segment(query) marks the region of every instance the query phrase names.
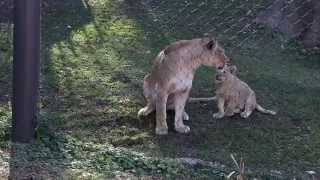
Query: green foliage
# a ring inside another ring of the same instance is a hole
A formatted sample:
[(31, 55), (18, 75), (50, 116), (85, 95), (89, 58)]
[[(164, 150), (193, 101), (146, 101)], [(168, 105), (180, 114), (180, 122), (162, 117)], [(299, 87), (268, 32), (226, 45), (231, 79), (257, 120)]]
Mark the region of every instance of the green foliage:
[(18, 154), (10, 160), (18, 164), (23, 164), (27, 162), (31, 164), (43, 162), (47, 162), (52, 174), (57, 174), (63, 178), (64, 173), (62, 171), (67, 168), (74, 169), (78, 169), (84, 172), (89, 172), (93, 170), (97, 173), (91, 175), (92, 177), (101, 174), (107, 175), (111, 177), (122, 173), (123, 172), (129, 172), (134, 174), (137, 176), (141, 176), (150, 174), (155, 175), (160, 175), (168, 177), (174, 177), (182, 167), (172, 160), (160, 159), (152, 157), (145, 157), (142, 153), (138, 153), (124, 149), (115, 148), (110, 145), (83, 142), (68, 135), (61, 135), (46, 131), (41, 128), (38, 131), (38, 137), (36, 142), (30, 145), (23, 145), (15, 144), (13, 147)]
[(11, 109), (10, 105), (3, 105), (1, 106), (0, 107), (0, 147), (2, 147), (6, 146), (8, 141), (9, 141), (10, 136), (11, 118)]

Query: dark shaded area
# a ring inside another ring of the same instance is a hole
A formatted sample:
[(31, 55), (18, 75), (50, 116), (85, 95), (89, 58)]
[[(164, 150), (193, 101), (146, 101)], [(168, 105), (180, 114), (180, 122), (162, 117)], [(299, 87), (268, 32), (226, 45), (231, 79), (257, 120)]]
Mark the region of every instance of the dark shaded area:
[(279, 31), (299, 40), (303, 43), (305, 47), (309, 48), (316, 47), (320, 47), (320, 1), (316, 0), (293, 0), (289, 1), (285, 0), (275, 0), (273, 4), (268, 9), (264, 11), (257, 17), (256, 22), (264, 24), (270, 27), (275, 31)]
[(13, 0), (1, 0), (0, 5), (0, 23), (3, 22), (13, 21)]

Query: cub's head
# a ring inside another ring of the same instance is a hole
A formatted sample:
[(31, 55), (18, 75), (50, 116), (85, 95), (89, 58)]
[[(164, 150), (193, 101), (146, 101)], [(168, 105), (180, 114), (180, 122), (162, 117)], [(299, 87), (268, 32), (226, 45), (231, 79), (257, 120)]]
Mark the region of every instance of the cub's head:
[(221, 47), (220, 46), (216, 40), (212, 38), (205, 38), (201, 41), (203, 41), (203, 48), (204, 50), (201, 58), (203, 65), (210, 66), (214, 66), (219, 69), (223, 68), (226, 65), (230, 63), (230, 59), (225, 55), (225, 52), (223, 48)]
[(233, 77), (233, 76), (237, 74), (236, 73), (237, 69), (235, 65), (231, 65), (233, 66), (225, 66), (224, 68), (220, 69), (218, 69), (216, 75), (215, 79), (216, 83), (221, 83), (226, 81)]

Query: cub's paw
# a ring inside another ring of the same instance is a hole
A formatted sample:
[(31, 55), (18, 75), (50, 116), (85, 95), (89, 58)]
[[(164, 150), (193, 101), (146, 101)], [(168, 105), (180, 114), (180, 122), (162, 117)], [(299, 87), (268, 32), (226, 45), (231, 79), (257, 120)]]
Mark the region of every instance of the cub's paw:
[(164, 135), (168, 134), (168, 128), (156, 128), (155, 133), (158, 135)]
[(217, 112), (219, 113), (214, 113), (213, 116), (213, 118), (218, 119), (223, 118), (224, 117), (224, 113), (221, 113)]
[(185, 111), (183, 114), (183, 120), (189, 121), (190, 117), (189, 116)]
[(249, 114), (246, 112), (241, 112), (240, 115), (242, 118), (248, 118), (250, 114)]
[(185, 125), (181, 126), (175, 127), (175, 129), (177, 132), (186, 134), (190, 132), (190, 127)]

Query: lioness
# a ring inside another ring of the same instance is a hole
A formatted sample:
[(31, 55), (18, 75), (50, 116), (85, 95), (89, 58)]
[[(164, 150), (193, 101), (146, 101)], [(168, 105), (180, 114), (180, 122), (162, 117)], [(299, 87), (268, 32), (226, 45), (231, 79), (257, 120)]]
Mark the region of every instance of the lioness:
[(217, 41), (211, 38), (198, 38), (200, 39), (184, 40), (178, 41), (171, 44), (161, 51), (156, 58), (150, 74), (147, 74), (144, 79), (144, 83), (143, 87), (144, 91), (144, 95), (147, 101), (147, 106), (139, 110), (138, 116), (145, 116), (155, 110), (156, 110), (156, 134), (163, 135), (168, 133), (168, 129), (166, 119), (166, 109), (175, 109), (175, 130), (180, 133), (188, 133), (191, 129), (183, 123), (183, 119), (187, 120), (189, 117), (184, 111), (185, 104), (189, 96), (195, 72), (198, 67), (202, 65), (209, 66), (214, 66), (218, 68), (222, 68), (229, 62), (229, 58), (225, 54), (223, 49), (218, 45)]
[(226, 67), (222, 69), (217, 72), (215, 80), (216, 88), (216, 96), (219, 112), (213, 114), (213, 118), (221, 118), (225, 116), (232, 116), (236, 113), (241, 113), (241, 118), (248, 118), (255, 109), (263, 113), (274, 115), (277, 113), (270, 110), (265, 109), (258, 104), (257, 105), (256, 99), (255, 92), (244, 82), (239, 79), (235, 74), (236, 70), (237, 70), (235, 66)]

